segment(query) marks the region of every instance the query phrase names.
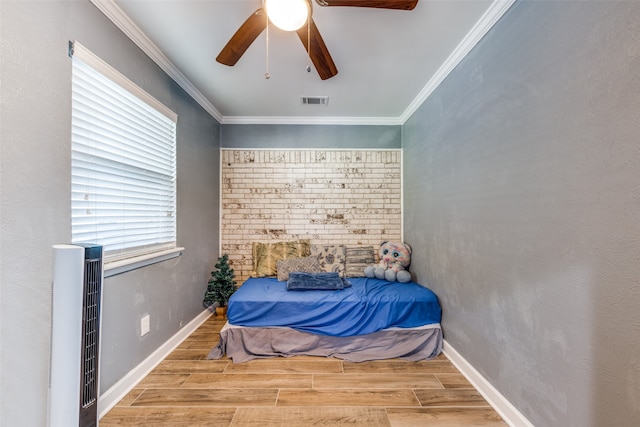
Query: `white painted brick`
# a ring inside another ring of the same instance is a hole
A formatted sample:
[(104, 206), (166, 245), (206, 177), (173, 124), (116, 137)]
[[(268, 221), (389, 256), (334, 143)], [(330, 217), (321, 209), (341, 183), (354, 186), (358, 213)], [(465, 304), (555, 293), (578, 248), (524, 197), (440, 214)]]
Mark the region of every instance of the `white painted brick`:
[(336, 243), (378, 246), (380, 241), (399, 239), (401, 212), (400, 180), (401, 156), (399, 151), (335, 150), (223, 150), (221, 155), (222, 175), (222, 211), (221, 244), (224, 250), (229, 250), (239, 282), (245, 281), (251, 269), (251, 244), (256, 241), (276, 241), (309, 238), (314, 243)]

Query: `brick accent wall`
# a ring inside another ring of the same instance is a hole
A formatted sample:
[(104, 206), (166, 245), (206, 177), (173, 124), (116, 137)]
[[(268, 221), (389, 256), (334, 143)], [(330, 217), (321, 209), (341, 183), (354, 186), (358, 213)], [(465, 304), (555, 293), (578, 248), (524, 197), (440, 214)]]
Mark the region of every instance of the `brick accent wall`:
[(222, 149), (221, 154), (222, 188), (221, 237), (222, 253), (228, 253), (239, 284), (246, 280), (252, 267), (251, 251), (252, 243), (301, 239), (310, 239), (312, 244), (337, 243), (341, 244), (378, 246), (382, 240), (401, 240), (401, 150), (240, 150)]

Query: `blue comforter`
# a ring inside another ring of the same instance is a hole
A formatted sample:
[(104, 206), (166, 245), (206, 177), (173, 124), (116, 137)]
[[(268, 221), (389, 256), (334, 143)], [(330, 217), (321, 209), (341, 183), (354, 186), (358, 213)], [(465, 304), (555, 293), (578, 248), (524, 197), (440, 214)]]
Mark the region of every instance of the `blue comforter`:
[(286, 283), (273, 278), (250, 278), (233, 294), (229, 301), (227, 314), (229, 322), (234, 325), (255, 327), (278, 326), (286, 326), (302, 331), (331, 336), (351, 336), (367, 334), (391, 327), (407, 328), (439, 323), (441, 319), (441, 309), (436, 295), (430, 290), (414, 282), (402, 283), (366, 278), (350, 278), (351, 287), (335, 291), (321, 290), (310, 290), (302, 292), (287, 291)]

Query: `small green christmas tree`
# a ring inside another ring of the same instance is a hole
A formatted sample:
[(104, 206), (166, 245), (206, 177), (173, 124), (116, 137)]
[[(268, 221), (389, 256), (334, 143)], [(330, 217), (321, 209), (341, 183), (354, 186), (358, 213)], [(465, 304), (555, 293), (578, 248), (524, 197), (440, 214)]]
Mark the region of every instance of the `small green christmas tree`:
[(221, 307), (226, 306), (229, 299), (236, 290), (236, 286), (234, 270), (230, 266), (228, 260), (228, 255), (226, 254), (220, 257), (215, 265), (216, 271), (212, 271), (210, 280), (208, 282), (208, 286), (204, 296), (203, 304), (205, 307), (209, 307), (215, 302)]

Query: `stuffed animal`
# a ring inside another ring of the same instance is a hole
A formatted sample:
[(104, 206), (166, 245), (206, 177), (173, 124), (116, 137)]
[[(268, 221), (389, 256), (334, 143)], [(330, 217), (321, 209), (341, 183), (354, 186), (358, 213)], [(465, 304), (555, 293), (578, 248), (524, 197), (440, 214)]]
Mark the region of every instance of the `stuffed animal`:
[(404, 283), (411, 281), (411, 275), (407, 270), (410, 264), (412, 250), (410, 245), (405, 243), (393, 242), (384, 241), (380, 244), (379, 253), (380, 260), (379, 264), (369, 266), (365, 268), (364, 272), (366, 277), (373, 278), (384, 279), (388, 281), (396, 281)]

